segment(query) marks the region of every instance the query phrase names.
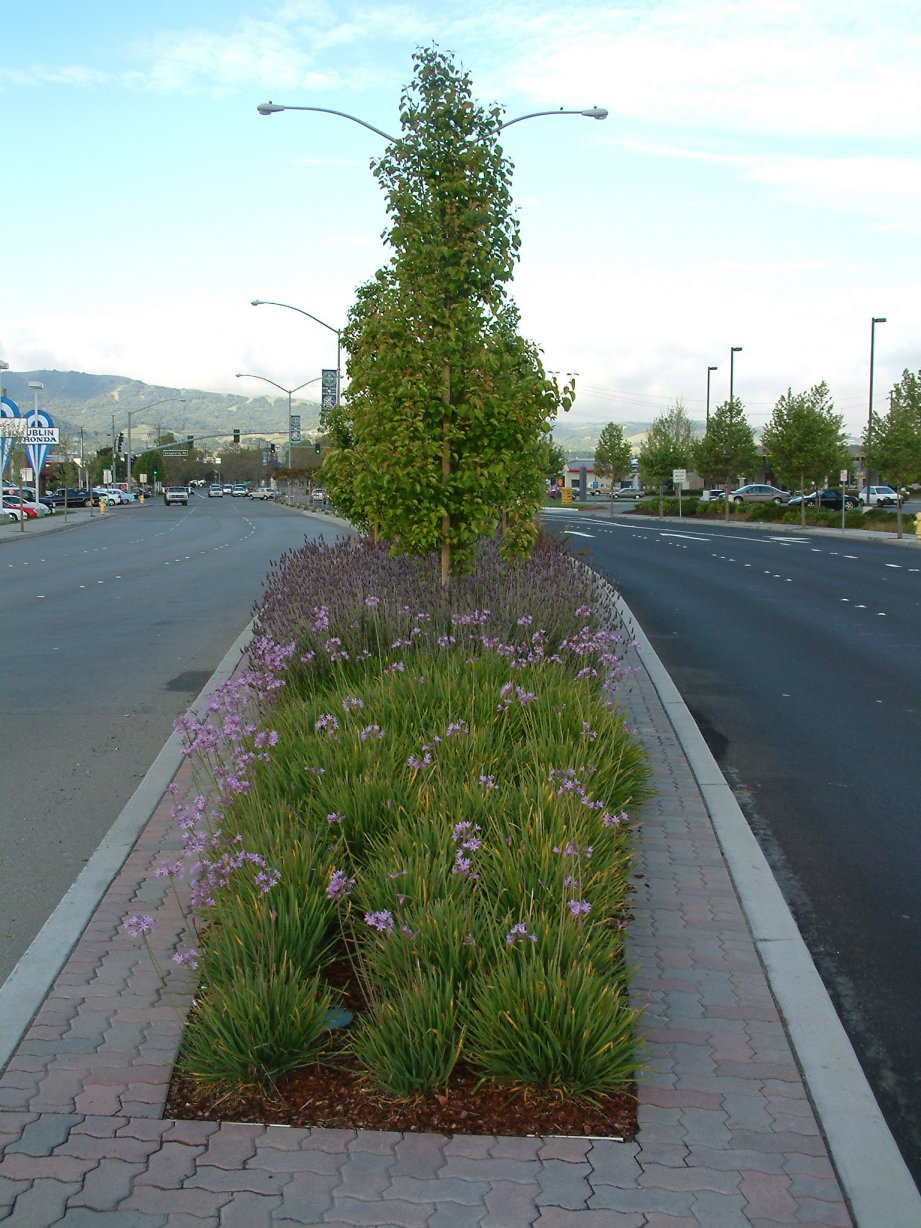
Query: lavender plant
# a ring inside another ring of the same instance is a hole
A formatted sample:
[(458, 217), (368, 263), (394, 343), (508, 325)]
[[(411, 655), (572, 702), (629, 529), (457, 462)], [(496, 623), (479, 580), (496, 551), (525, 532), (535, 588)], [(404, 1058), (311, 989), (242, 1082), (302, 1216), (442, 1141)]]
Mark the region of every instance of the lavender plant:
[[(208, 766), (216, 798), (208, 820), (199, 812), (189, 845), (199, 853), (193, 897), (201, 938), (202, 993), (184, 1052), (185, 1068), (207, 1079), (264, 1079), (296, 1063), (283, 1014), (296, 1003), (295, 984), (311, 987), (297, 1007), (304, 1061), (315, 1060), (327, 1043), (320, 1006), (336, 1000), (323, 986), (322, 971), (333, 950), (351, 959), (369, 1007), (350, 1039), (350, 1049), (378, 1083), (399, 1095), (442, 1087), (459, 1058), (476, 1062), (488, 1077), (584, 1094), (609, 1088), (635, 1061), (634, 1019), (626, 1004), (621, 938), (629, 890), (630, 822), (627, 815), (646, 789), (646, 760), (613, 703), (626, 676), (624, 638), (606, 625), (603, 585), (547, 544), (519, 564), (502, 563), (493, 542), (481, 545), (478, 570), (443, 589), (436, 559), (395, 559), (369, 541), (305, 548), (281, 560), (268, 579), (249, 671), (183, 726), (189, 748)], [(489, 1030), (500, 1001), (513, 1031)], [(234, 864), (226, 882), (212, 880), (227, 860)], [(266, 1021), (279, 1031), (275, 1057)]]

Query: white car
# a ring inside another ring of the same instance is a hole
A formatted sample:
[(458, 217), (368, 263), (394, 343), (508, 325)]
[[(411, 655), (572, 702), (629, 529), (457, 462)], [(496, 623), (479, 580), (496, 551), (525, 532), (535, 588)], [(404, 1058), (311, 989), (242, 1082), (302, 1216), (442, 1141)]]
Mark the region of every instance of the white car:
[(900, 505), (901, 500), (899, 494), (891, 487), (886, 485), (871, 485), (868, 492), (866, 487), (862, 488), (858, 494), (860, 504), (879, 507)]
[(209, 488), (208, 497), (223, 497), (224, 493), (224, 487), (219, 484), (212, 484)]
[(274, 499), (276, 496), (276, 489), (267, 487), (260, 487), (249, 490), (248, 497), (252, 499)]

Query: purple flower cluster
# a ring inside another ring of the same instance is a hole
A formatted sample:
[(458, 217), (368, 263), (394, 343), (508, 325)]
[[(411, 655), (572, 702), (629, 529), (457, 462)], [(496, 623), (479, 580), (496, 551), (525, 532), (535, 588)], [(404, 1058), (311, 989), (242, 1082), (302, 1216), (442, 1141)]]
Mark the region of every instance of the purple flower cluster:
[(522, 922), (512, 927), (505, 937), (505, 944), (509, 946), (513, 945), (518, 942), (524, 942), (526, 941), (537, 942), (536, 935), (528, 931), (526, 924)]
[(355, 885), (355, 878), (349, 878), (344, 871), (334, 869), (331, 873), (329, 882), (326, 889), (327, 898), (332, 899), (342, 898), (350, 894)]

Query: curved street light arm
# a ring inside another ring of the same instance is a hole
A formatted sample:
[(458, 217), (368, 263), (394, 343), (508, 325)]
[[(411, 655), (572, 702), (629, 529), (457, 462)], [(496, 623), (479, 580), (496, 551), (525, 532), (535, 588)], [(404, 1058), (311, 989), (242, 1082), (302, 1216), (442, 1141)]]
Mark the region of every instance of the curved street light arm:
[(251, 301), (251, 305), (255, 306), (264, 305), (274, 305), (296, 311), (302, 314), (334, 333), (339, 337), (341, 333), (341, 330), (330, 325), (303, 309), (292, 305), (275, 301), (257, 299)]
[(544, 111), (526, 114), (507, 121), (499, 125), (496, 130), (498, 132), (514, 124), (531, 118), (556, 115), (580, 115), (604, 121), (608, 114), (607, 109), (596, 107), (584, 109), (572, 110), (561, 109), (553, 111)]
[(392, 143), (399, 139), (390, 135), (371, 124), (349, 113), (326, 108), (302, 106), (291, 106), (276, 104), (270, 102), (257, 105), (257, 111), (262, 115), (268, 115), (282, 111), (308, 111), (324, 113), (335, 115), (348, 119), (376, 133)]
[(315, 377), (293, 388), (289, 389), (266, 377), (250, 373), (236, 373), (236, 378), (251, 378), (266, 382), (277, 388), (290, 397), (296, 392), (312, 383), (319, 381), (323, 377)]

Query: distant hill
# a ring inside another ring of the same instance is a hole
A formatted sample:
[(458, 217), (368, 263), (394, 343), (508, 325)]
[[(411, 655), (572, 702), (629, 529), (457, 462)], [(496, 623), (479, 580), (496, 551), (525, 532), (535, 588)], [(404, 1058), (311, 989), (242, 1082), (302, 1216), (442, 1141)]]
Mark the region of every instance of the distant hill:
[[(107, 445), (114, 430), (127, 432), (128, 412), (132, 411), (132, 445), (135, 452), (143, 449), (149, 436), (152, 443), (158, 429), (180, 436), (191, 435), (199, 442), (212, 441), (220, 444), (238, 428), (245, 442), (247, 436), (279, 442), (286, 439), (287, 396), (239, 396), (148, 384), (122, 376), (40, 370), (29, 372), (3, 372), (4, 392), (26, 413), (34, 401), (28, 382), (35, 379), (44, 385), (39, 401), (65, 435), (75, 442), (82, 428), (88, 449)], [(552, 435), (569, 459), (593, 457), (603, 424), (581, 423), (570, 414), (556, 421)], [(319, 429), (320, 403), (293, 398), (293, 407), (301, 416), (302, 434), (307, 435)], [(637, 450), (651, 427), (650, 422), (622, 422), (625, 436)]]
[[(30, 372), (4, 372), (2, 381), (5, 394), (25, 413), (33, 407), (33, 392), (28, 386), (29, 381), (39, 381), (45, 386), (39, 394), (39, 406), (49, 412), (60, 430), (74, 442), (83, 430), (86, 444), (91, 449), (108, 444), (113, 429), (127, 432), (128, 412), (132, 410), (132, 447), (140, 452), (149, 436), (152, 443), (158, 429), (180, 436), (191, 435), (198, 441), (222, 441), (238, 428), (245, 441), (247, 435), (270, 440), (286, 439), (287, 395), (244, 397), (148, 384), (121, 376), (39, 370)], [(309, 433), (319, 426), (320, 403), (293, 398), (293, 409), (301, 415), (301, 433)], [(143, 413), (149, 405), (150, 415)]]

